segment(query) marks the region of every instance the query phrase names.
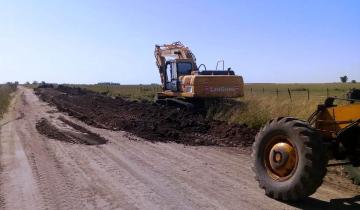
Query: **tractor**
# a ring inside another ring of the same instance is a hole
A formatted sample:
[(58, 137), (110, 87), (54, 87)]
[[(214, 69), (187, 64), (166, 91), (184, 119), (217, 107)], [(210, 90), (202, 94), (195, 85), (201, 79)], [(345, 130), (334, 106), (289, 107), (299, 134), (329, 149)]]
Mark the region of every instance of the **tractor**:
[(296, 201), (307, 197), (314, 193), (321, 184), (327, 171), (327, 164), (329, 159), (344, 160), (348, 160), (352, 166), (357, 167), (360, 165), (360, 89), (354, 89), (348, 93), (346, 98), (328, 97), (323, 104), (318, 105), (316, 111), (305, 121), (291, 117), (279, 117), (268, 122), (260, 129), (255, 138), (252, 148), (252, 168), (255, 173), (255, 178), (258, 182), (260, 187), (264, 189), (266, 195), (274, 199), (284, 201)]

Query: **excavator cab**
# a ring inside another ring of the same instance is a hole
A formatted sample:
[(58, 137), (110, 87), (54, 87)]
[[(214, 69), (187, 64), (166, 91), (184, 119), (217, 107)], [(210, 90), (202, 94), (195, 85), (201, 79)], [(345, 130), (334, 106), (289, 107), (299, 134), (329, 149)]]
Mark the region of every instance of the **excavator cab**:
[(194, 70), (193, 64), (190, 60), (184, 59), (174, 59), (172, 60), (166, 61), (166, 71), (164, 72), (165, 76), (164, 86), (165, 90), (170, 90), (175, 92), (179, 91), (179, 83), (180, 85), (179, 77), (187, 75), (191, 75)]

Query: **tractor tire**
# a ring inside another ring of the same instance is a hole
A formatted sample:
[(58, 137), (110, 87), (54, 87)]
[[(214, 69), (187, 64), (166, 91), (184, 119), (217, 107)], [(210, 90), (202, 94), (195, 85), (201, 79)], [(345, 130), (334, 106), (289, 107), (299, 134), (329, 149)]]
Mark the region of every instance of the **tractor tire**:
[(277, 200), (286, 201), (295, 201), (305, 198), (314, 193), (321, 184), (326, 173), (327, 157), (327, 150), (322, 141), (321, 135), (306, 122), (294, 118), (286, 117), (284, 118), (277, 118), (268, 122), (257, 134), (252, 149), (252, 168), (256, 175), (255, 178), (258, 182), (260, 187), (265, 190), (267, 196)]

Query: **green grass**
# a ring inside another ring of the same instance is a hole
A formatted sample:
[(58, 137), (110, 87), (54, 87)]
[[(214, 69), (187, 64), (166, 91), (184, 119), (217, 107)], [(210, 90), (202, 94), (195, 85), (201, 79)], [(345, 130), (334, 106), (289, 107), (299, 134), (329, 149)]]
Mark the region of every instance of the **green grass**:
[(15, 91), (16, 90), (16, 86), (12, 84), (0, 84), (0, 118), (2, 118), (3, 114), (6, 112), (11, 99), (11, 93)]
[[(345, 97), (346, 92), (352, 88), (360, 88), (360, 83), (329, 83), (289, 84), (262, 84), (245, 84), (245, 97), (237, 99), (235, 103), (213, 103), (208, 106), (208, 117), (210, 118), (237, 123), (244, 123), (256, 128), (260, 127), (270, 119), (280, 116), (291, 116), (306, 120), (310, 114), (316, 110), (318, 104), (323, 102), (327, 96)], [(162, 91), (159, 85), (76, 85), (90, 90), (103, 93), (112, 96), (119, 96), (131, 99), (148, 100), (152, 100), (156, 92)], [(289, 95), (288, 88), (291, 94), (291, 100)]]

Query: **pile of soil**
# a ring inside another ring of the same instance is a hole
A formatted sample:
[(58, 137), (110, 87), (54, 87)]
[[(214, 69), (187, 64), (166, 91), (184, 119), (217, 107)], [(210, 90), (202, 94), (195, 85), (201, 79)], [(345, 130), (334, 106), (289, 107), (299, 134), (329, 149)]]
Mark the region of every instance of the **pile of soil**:
[(44, 118), (41, 118), (36, 124), (36, 128), (40, 134), (47, 136), (48, 138), (66, 142), (77, 144), (94, 145), (104, 144), (108, 141), (97, 134), (93, 133), (85, 128), (65, 119), (66, 118), (57, 118), (61, 121), (72, 128), (73, 130), (74, 131), (68, 130), (64, 130), (60, 129)]
[(257, 130), (250, 128), (245, 125), (235, 124), (211, 120), (206, 120), (204, 116), (200, 114), (172, 107), (167, 107), (144, 101), (131, 101), (118, 97), (115, 98), (106, 96), (86, 90), (59, 85), (56, 87), (36, 88), (35, 92), (42, 100), (56, 106), (59, 110), (67, 113), (90, 125), (101, 128), (113, 130), (124, 130), (150, 141), (159, 141), (163, 142), (172, 141), (189, 145), (208, 145), (231, 146), (249, 146), (253, 143)]
[(62, 141), (69, 141), (65, 134), (64, 134), (61, 132), (54, 126), (49, 123), (49, 121), (44, 118), (41, 118), (36, 124), (36, 128), (39, 133), (48, 137), (52, 139), (56, 139)]

